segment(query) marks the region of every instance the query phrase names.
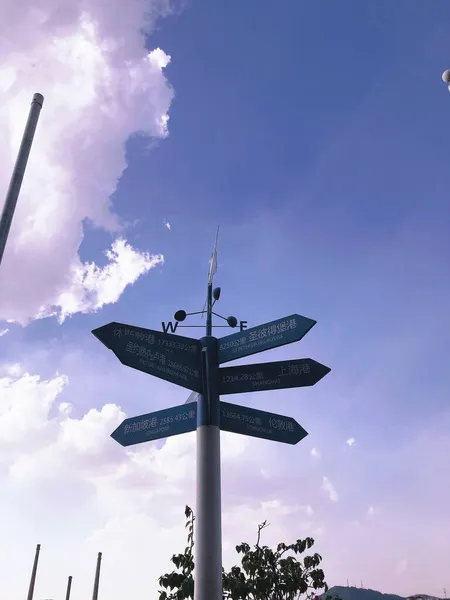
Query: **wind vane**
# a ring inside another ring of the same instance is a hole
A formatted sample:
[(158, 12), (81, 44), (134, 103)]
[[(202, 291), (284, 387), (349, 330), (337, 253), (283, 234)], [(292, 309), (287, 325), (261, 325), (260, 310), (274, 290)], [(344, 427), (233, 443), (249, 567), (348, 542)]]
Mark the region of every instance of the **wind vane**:
[[(240, 332), (244, 331), (247, 327), (247, 321), (243, 320), (238, 322), (237, 318), (233, 316), (224, 317), (213, 311), (212, 308), (220, 298), (221, 288), (219, 287), (212, 289), (213, 280), (214, 276), (217, 271), (217, 255), (219, 228), (218, 226), (215, 241), (214, 248), (209, 261), (208, 284), (208, 289), (211, 288), (212, 295), (211, 314), (214, 315), (227, 322), (227, 325), (215, 325), (211, 323), (211, 327), (216, 328), (230, 327), (235, 329), (239, 324)], [(162, 329), (164, 333), (175, 333), (178, 327), (188, 328), (192, 328), (204, 327), (204, 325), (178, 325), (185, 320), (187, 316), (200, 314), (202, 319), (208, 314), (208, 297), (203, 307), (202, 311), (197, 311), (188, 313), (183, 310), (178, 310), (174, 315), (175, 323), (171, 321), (167, 322), (162, 321)]]
[[(209, 262), (208, 284), (212, 284), (214, 275), (217, 271), (217, 256), (218, 238), (220, 225), (219, 227), (218, 225), (215, 241), (214, 249)], [(203, 319), (207, 306), (207, 300), (206, 300), (203, 308), (202, 315), (202, 319)]]
[(217, 271), (217, 251), (218, 245), (219, 227), (218, 227), (216, 235), (214, 248), (210, 261), (209, 270), (208, 283), (212, 284), (214, 275)]

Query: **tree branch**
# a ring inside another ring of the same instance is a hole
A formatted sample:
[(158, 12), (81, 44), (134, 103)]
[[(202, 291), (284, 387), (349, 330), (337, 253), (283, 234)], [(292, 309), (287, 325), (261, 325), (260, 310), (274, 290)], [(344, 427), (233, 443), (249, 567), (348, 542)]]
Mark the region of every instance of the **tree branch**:
[(265, 521), (258, 525), (258, 529), (257, 538), (256, 547), (259, 548), (261, 532), (263, 529), (271, 525), (270, 524), (269, 522), (268, 524), (266, 519)]

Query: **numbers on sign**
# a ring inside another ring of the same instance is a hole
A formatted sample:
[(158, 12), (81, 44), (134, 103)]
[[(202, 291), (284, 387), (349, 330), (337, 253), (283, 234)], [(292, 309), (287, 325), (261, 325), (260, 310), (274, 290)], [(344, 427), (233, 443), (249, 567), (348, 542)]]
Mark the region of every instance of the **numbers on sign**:
[(236, 347), (240, 345), (240, 340), (229, 340), (229, 341), (221, 343), (220, 345), (220, 349), (223, 350), (227, 350), (225, 349)]
[(244, 421), (251, 424), (255, 424), (255, 417), (254, 417), (250, 415), (243, 415), (242, 417)]
[(176, 340), (170, 340), (162, 338), (158, 338), (158, 344), (166, 348), (181, 350), (187, 351), (188, 352), (195, 353), (197, 349), (197, 345), (188, 343), (181, 342)]
[[(230, 411), (226, 409), (222, 409), (222, 413), (224, 417), (232, 419), (241, 419), (241, 415), (238, 413)], [(242, 415), (242, 418), (244, 418), (244, 415)]]
[(240, 420), (248, 425), (261, 426), (262, 422), (261, 417), (247, 414), (239, 413), (223, 408), (222, 413), (223, 417), (230, 419), (236, 420)]
[(252, 373), (242, 373), (239, 375), (222, 375), (222, 383), (227, 384), (236, 382), (241, 381), (252, 381), (259, 380), (264, 378), (263, 372), (260, 371)]

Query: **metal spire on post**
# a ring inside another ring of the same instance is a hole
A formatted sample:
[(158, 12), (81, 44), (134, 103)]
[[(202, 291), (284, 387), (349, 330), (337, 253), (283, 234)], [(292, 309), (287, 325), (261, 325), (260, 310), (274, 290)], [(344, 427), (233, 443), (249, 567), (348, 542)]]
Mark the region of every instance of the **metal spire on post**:
[(34, 590), (37, 572), (38, 563), (40, 552), (40, 548), (41, 548), (40, 544), (37, 544), (34, 561), (32, 571), (27, 599), (28, 600), (33, 600)]
[(212, 336), (212, 282), (208, 283), (207, 294), (207, 299), (206, 303), (207, 307), (206, 312), (207, 317), (206, 318), (206, 336)]
[(208, 281), (206, 308), (207, 317), (206, 324), (206, 336), (201, 339), (202, 349), (202, 363), (203, 395), (199, 395), (197, 401), (197, 492), (195, 538), (195, 559), (194, 600), (222, 600), (222, 554), (221, 519), (220, 426), (219, 399), (217, 380), (217, 340), (212, 334), (213, 277), (217, 269), (217, 255), (218, 229), (213, 253), (211, 257)]
[(40, 93), (36, 93), (33, 97), (29, 114), (25, 129), (12, 175), (6, 197), (0, 221), (0, 264), (1, 264), (17, 202), (29, 156), (34, 136), (44, 99)]
[(102, 554), (101, 552), (98, 553), (96, 571), (95, 576), (93, 593), (92, 600), (98, 600), (99, 585)]

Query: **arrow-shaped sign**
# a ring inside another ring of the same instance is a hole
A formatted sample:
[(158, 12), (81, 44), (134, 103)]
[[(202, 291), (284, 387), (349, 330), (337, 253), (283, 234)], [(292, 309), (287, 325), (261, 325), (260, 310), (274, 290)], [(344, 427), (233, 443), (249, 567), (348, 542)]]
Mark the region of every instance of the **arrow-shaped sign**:
[(108, 348), (115, 354), (122, 364), (157, 377), (186, 388), (201, 393), (203, 388), (200, 369), (201, 359), (201, 345), (199, 340), (119, 323), (113, 322), (96, 329), (91, 332)]
[(317, 322), (314, 320), (297, 314), (293, 314), (284, 318), (248, 329), (225, 337), (218, 340), (218, 363), (223, 363), (284, 345), (301, 340)]
[(309, 358), (238, 366), (219, 369), (219, 376), (218, 389), (220, 395), (278, 389), (284, 389), (298, 387), (312, 386), (330, 372), (330, 368)]
[(295, 445), (309, 434), (293, 418), (237, 405), (221, 401), (220, 404), (220, 429), (226, 431)]
[(147, 414), (125, 419), (110, 436), (122, 446), (128, 446), (159, 439), (170, 437), (176, 435), (193, 431), (196, 429), (197, 421), (197, 403), (193, 403), (188, 407), (184, 405), (177, 406)]

